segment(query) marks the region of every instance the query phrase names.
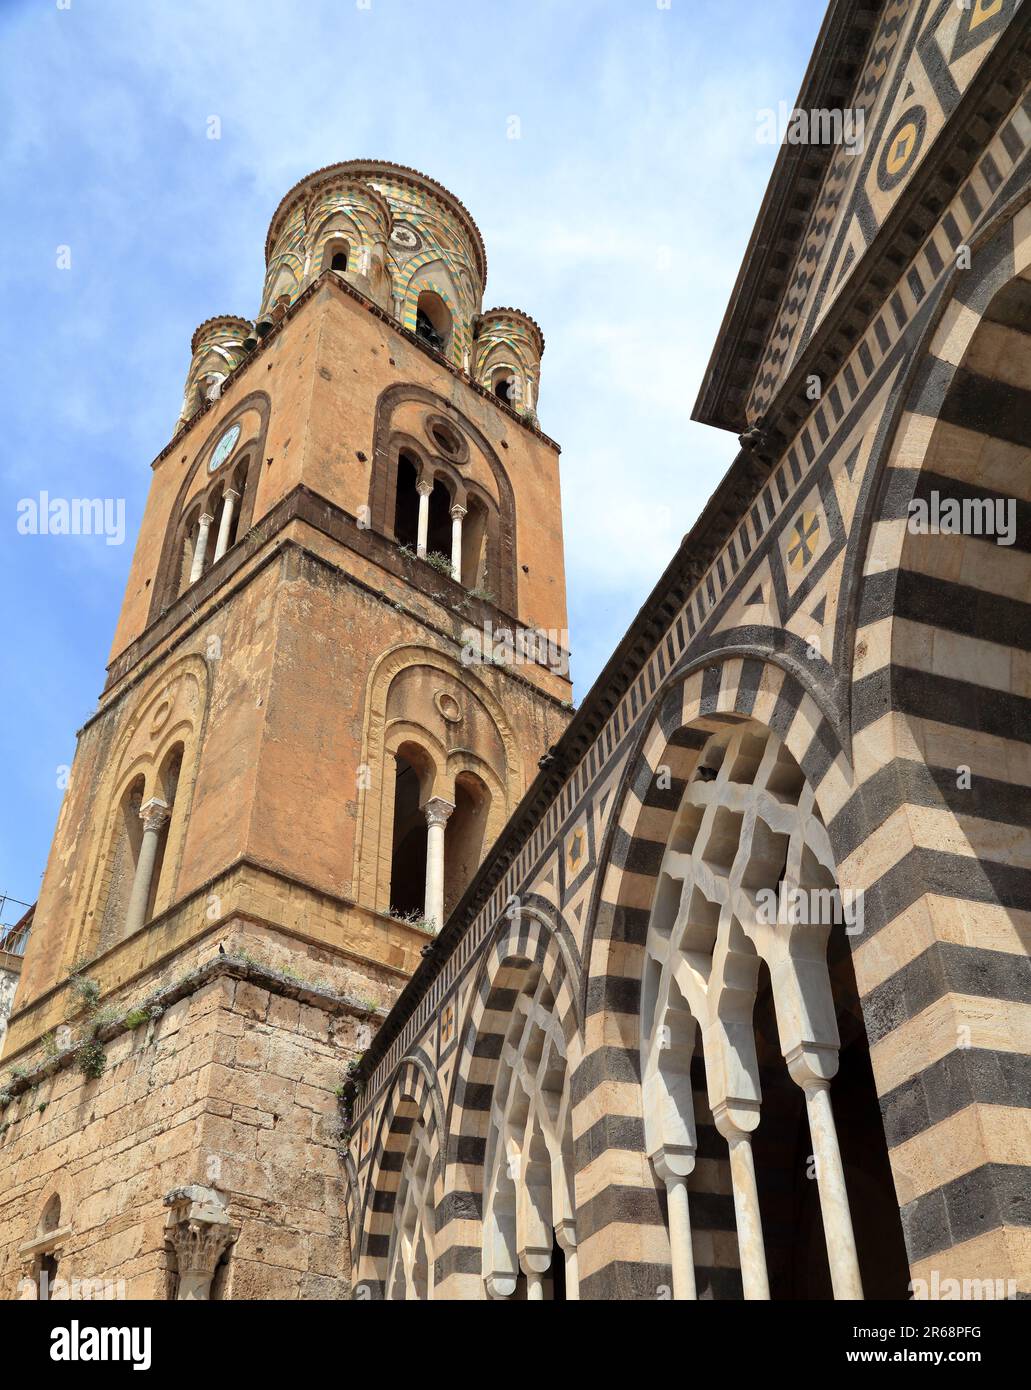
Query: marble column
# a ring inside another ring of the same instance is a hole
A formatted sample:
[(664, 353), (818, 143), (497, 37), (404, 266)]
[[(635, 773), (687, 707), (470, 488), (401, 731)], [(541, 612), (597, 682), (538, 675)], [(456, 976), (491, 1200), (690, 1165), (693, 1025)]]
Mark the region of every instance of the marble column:
[(240, 495), (235, 489), (230, 488), (225, 491), (223, 505), (213, 559), (216, 563), (223, 556), (227, 549), (232, 520)]
[(444, 863), (445, 829), (448, 820), (455, 806), (438, 797), (433, 797), (426, 803), (425, 810), (428, 830), (427, 837), (426, 887), (424, 915), (436, 935), (444, 925)]
[[(746, 1107), (735, 1106), (733, 1116), (728, 1105), (713, 1105), (713, 1118), (717, 1128), (728, 1144), (744, 1299), (749, 1300), (768, 1300), (770, 1295), (764, 1243), (750, 1132), (758, 1124), (758, 1109), (744, 1117), (740, 1125), (736, 1119)], [(750, 1126), (747, 1130), (741, 1126), (746, 1123)]]
[(863, 1300), (863, 1292), (845, 1179), (830, 1097), (830, 1083), (826, 1078), (809, 1076), (801, 1082), (807, 1107), (827, 1254), (835, 1300)]
[(665, 1180), (667, 1194), (668, 1216), (674, 1300), (693, 1301), (697, 1295), (687, 1181), (685, 1176), (669, 1173)]
[(141, 807), (140, 815), (144, 828), (131, 891), (125, 926), (125, 935), (131, 935), (145, 924), (161, 833), (170, 816), (170, 807), (163, 801), (154, 797)]
[(573, 1220), (564, 1220), (556, 1224), (555, 1231), (556, 1240), (565, 1257), (565, 1292), (567, 1301), (579, 1301), (579, 1281), (577, 1244), (575, 1226)]
[(417, 547), (417, 555), (424, 558), (427, 553), (429, 514), (429, 499), (433, 490), (433, 481), (419, 481), (417, 485), (417, 492), (419, 497)]
[(205, 513), (200, 516), (198, 531), (190, 574), (190, 584), (195, 583), (202, 575), (205, 561), (210, 528), (214, 518), (209, 513)]
[(462, 553), (462, 521), (467, 513), (466, 509), (460, 505), (456, 504), (451, 508), (450, 515), (452, 519), (452, 541), (451, 562), (453, 579), (461, 583)]

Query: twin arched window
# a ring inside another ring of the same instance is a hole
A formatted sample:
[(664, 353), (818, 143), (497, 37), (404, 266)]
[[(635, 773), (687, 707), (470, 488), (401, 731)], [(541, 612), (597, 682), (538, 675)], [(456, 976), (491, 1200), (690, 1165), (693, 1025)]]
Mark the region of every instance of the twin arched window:
[(176, 743), (166, 753), (149, 785), (143, 773), (135, 776), (124, 789), (115, 813), (104, 870), (106, 888), (99, 922), (94, 926), (89, 956), (103, 951), (141, 928), (153, 915), (166, 879), (165, 853), (176, 800), (184, 751), (182, 743)]
[(238, 537), (241, 503), (247, 482), (248, 460), (244, 458), (233, 470), (226, 481), (219, 481), (202, 496), (191, 503), (181, 523), (181, 539), (177, 547), (181, 558), (168, 601), (172, 600), (197, 581), (234, 545)]
[[(434, 765), (422, 747), (406, 741), (395, 754), (394, 795), (391, 855), (390, 909), (394, 916), (429, 922), (439, 931), (470, 881), (483, 856), (492, 794), (482, 779), (466, 769), (455, 776), (451, 802), (433, 795)], [(430, 825), (434, 816), (442, 816), (445, 826), (442, 844), (430, 850)], [(430, 901), (435, 891), (440, 900)]]
[(423, 467), (418, 457), (410, 450), (402, 449), (398, 456), (394, 517), (394, 535), (398, 544), (412, 549), (442, 570), (450, 569), (453, 578), (468, 588), (487, 589), (489, 581), (488, 555), (492, 538), (494, 509), (490, 502), (466, 484), (462, 486), (451, 474)]

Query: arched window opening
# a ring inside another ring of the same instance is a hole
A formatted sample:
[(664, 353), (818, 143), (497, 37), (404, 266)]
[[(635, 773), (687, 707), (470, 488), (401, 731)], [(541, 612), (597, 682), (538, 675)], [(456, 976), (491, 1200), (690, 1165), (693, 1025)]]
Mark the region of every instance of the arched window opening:
[(322, 270), (329, 269), (342, 274), (347, 272), (351, 258), (351, 249), (350, 244), (346, 239), (338, 237), (332, 237), (324, 245), (321, 262)]
[[(399, 1179), (394, 1203), (393, 1222), (388, 1255), (385, 1297), (389, 1301), (432, 1300), (434, 1279), (434, 1226), (433, 1167), (429, 1136), (423, 1122), (415, 1120), (401, 1162)], [(399, 1118), (406, 1118), (399, 1110)]]
[(488, 587), (487, 560), (488, 511), (481, 499), (471, 495), (468, 500), (468, 510), (463, 522), (462, 545), (461, 582), (468, 588), (484, 589)]
[(52, 1252), (46, 1252), (37, 1257), (37, 1266), (36, 1277), (39, 1293), (39, 1301), (52, 1301), (53, 1289), (58, 1277), (58, 1270), (59, 1266), (57, 1256)]
[(143, 826), (140, 815), (145, 788), (144, 777), (140, 775), (134, 779), (124, 792), (118, 806), (107, 859), (104, 868), (106, 887), (104, 912), (95, 944), (98, 951), (104, 951), (120, 939), (127, 915), (143, 839)]
[(394, 533), (397, 543), (415, 550), (418, 542), (419, 498), (417, 489), (418, 467), (412, 456), (402, 451), (398, 458), (397, 485), (394, 520)]
[(440, 295), (428, 290), (420, 294), (417, 305), (416, 322), (416, 334), (420, 339), (439, 352), (446, 353), (450, 342), (452, 323), (452, 315)]
[(212, 534), (215, 523), (221, 511), (221, 489), (201, 501), (191, 513), (185, 531), (182, 572), (185, 577), (184, 588), (196, 583), (212, 565), (217, 533)]
[(161, 823), (156, 833), (156, 846), (147, 899), (144, 921), (149, 921), (154, 914), (159, 890), (162, 885), (162, 879), (169, 828), (174, 807), (184, 751), (182, 745), (176, 745), (165, 758), (159, 776), (160, 800), (168, 810), (161, 814)]
[(504, 403), (514, 408), (519, 401), (519, 384), (518, 379), (508, 367), (500, 367), (493, 372), (491, 388), (496, 397)]
[(230, 486), (227, 490), (225, 506), (229, 507), (229, 515), (223, 552), (235, 545), (238, 538), (241, 507), (246, 487), (248, 466), (248, 460), (243, 460), (234, 472)]
[[(855, 1094), (855, 1133), (845, 1133), (836, 1063), (856, 1047), (848, 1065), (858, 1079), (870, 1064), (850, 962), (831, 849), (811, 788), (791, 754), (770, 730), (749, 723), (711, 736), (686, 787), (661, 865), (648, 933), (642, 996), (642, 1068), (646, 1148), (658, 1177), (666, 1186), (674, 1298), (734, 1295), (725, 1284), (714, 1288), (714, 1271), (695, 1267), (693, 1226), (705, 1230), (706, 1202), (692, 1215), (693, 1196), (733, 1190), (744, 1298), (825, 1297), (904, 1296), (908, 1271), (872, 1074), (842, 1088)], [(724, 1175), (695, 1172), (697, 1126), (713, 1124), (727, 1144)], [(874, 1240), (887, 1255), (868, 1266), (849, 1213), (861, 1200), (864, 1217), (878, 1213)]]
[(571, 1114), (565, 1041), (553, 994), (542, 971), (530, 974), (515, 1003), (493, 1091), (485, 1163), (485, 1194), (482, 1272), (487, 1292), (493, 1298), (538, 1301), (579, 1298), (573, 1179)]
[(221, 555), (224, 548), (222, 531), (226, 488), (221, 482), (209, 494), (203, 509), (212, 518), (208, 532), (201, 574), (206, 574)]
[(44, 1236), (58, 1229), (60, 1225), (61, 1215), (61, 1202), (59, 1194), (54, 1193), (45, 1205), (40, 1221), (38, 1231), (38, 1236)]
[(429, 499), (427, 541), (427, 553), (447, 557), (450, 561), (452, 538), (452, 521), (451, 517), (452, 497), (450, 492), (443, 482), (437, 478), (434, 483)]
[(35, 1252), (31, 1267), (33, 1280), (36, 1287), (36, 1296), (39, 1301), (53, 1301), (55, 1297), (62, 1297), (60, 1293), (55, 1295), (55, 1285), (58, 1278), (60, 1240), (67, 1233), (61, 1230), (62, 1203), (58, 1194), (54, 1193), (46, 1203), (37, 1226), (34, 1244)]
[(192, 509), (188, 515), (183, 528), (183, 538), (182, 557), (175, 597), (179, 596), (191, 583), (191, 574), (198, 531), (200, 514), (200, 506)]
[(390, 910), (394, 915), (421, 919), (425, 907), (428, 828), (423, 803), (428, 771), (428, 759), (415, 745), (404, 744), (395, 757), (395, 777), (390, 896)]
[(447, 920), (483, 859), (486, 832), (491, 802), (490, 792), (481, 779), (470, 772), (461, 772), (455, 781), (455, 809), (450, 815), (446, 825), (444, 858), (445, 872), (445, 900), (444, 919)]

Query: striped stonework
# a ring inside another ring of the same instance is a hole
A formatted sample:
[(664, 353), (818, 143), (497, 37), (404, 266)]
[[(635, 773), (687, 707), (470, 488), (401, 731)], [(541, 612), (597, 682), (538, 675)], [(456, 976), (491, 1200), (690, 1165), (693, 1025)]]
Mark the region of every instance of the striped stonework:
[[(349, 1147), (356, 1280), (382, 1291), (389, 1251), (402, 1235), (389, 1196), (409, 1137), (395, 1132), (398, 1097), (432, 1082), (440, 1100), (422, 1122), (443, 1163), (433, 1192), (433, 1298), (639, 1298), (850, 1297), (900, 1297), (945, 1278), (999, 1281), (1009, 1296), (1031, 1293), (1028, 1185), (1031, 871), (1031, 111), (1027, 30), (1013, 5), (970, 13), (915, 1), (885, 6), (854, 77), (856, 96), (873, 102), (865, 169), (872, 177), (920, 56), (946, 50), (955, 74), (937, 66), (926, 176), (918, 160), (854, 245), (840, 293), (795, 306), (789, 364), (774, 369), (756, 352), (750, 383), (709, 381), (707, 401), (763, 404), (761, 440), (746, 445), (357, 1069)], [(764, 933), (748, 895), (787, 883), (831, 884), (862, 912), (857, 928)], [(683, 830), (704, 814), (706, 844), (734, 891), (693, 905)], [(775, 749), (777, 777), (745, 796), (711, 750)], [(683, 944), (676, 1005), (665, 1018), (649, 992), (648, 960), (662, 961), (667, 929)], [(846, 256), (848, 238), (825, 226), (809, 246)], [(795, 807), (806, 834), (782, 826), (778, 794)], [(820, 389), (802, 408), (799, 384), (811, 365)], [(959, 507), (960, 529), (938, 524), (947, 502)], [(734, 1025), (745, 1051), (718, 1044)], [(849, 185), (863, 220), (860, 169)], [(569, 1175), (572, 1211), (557, 1200)], [(740, 1075), (727, 1057), (750, 1056)]]

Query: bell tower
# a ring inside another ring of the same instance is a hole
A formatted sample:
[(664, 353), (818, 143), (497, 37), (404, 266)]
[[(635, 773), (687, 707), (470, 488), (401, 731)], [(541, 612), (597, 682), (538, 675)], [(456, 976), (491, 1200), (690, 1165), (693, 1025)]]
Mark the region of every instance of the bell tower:
[[(218, 315), (197, 328), (177, 431), (157, 459), (98, 708), (83, 727), (44, 878), (3, 1060), (18, 1067), (1, 1120), (17, 1131), (22, 1080), (47, 1052), (54, 1087), (67, 1073), (85, 1088), (115, 1084), (114, 1058), (133, 1059), (142, 1043), (114, 1020), (152, 1011), (142, 1049), (159, 1048), (167, 1014), (217, 987), (237, 1042), (208, 1077), (213, 1127), (145, 1190), (141, 1203), (167, 1202), (169, 1223), (196, 1209), (219, 1211), (214, 1289), (231, 1250), (238, 1274), (273, 1297), (305, 1296), (303, 1278), (286, 1293), (260, 1281), (261, 1256), (244, 1257), (248, 1221), (276, 1221), (252, 1209), (262, 1144), (222, 1133), (238, 1111), (294, 1116), (300, 1086), (324, 1086), (324, 1109), (332, 1116), (332, 1081), (358, 1053), (453, 908), (570, 718), (558, 447), (540, 430), (536, 410), (543, 336), (530, 316), (511, 308), (483, 310), (486, 251), (470, 212), (434, 179), (388, 162), (350, 161), (310, 174), (286, 194), (268, 228), (266, 277), (256, 321)], [(185, 1236), (160, 1237), (161, 1218), (132, 1267), (137, 1297), (181, 1287), (176, 1261)], [(274, 1165), (284, 1194), (323, 1158), (297, 1136)], [(260, 1078), (296, 1097), (263, 1101), (241, 1044), (258, 1027), (262, 1041)], [(52, 1060), (80, 1058), (87, 1034), (108, 1049), (104, 1078)], [(18, 1134), (9, 1161), (33, 1173), (45, 1137)], [(60, 1194), (74, 1232), (74, 1205), (93, 1200), (86, 1189)], [(304, 1278), (318, 1275), (313, 1216)], [(21, 1228), (31, 1234), (38, 1215), (28, 1201)], [(301, 1061), (284, 1062), (285, 1028)]]

